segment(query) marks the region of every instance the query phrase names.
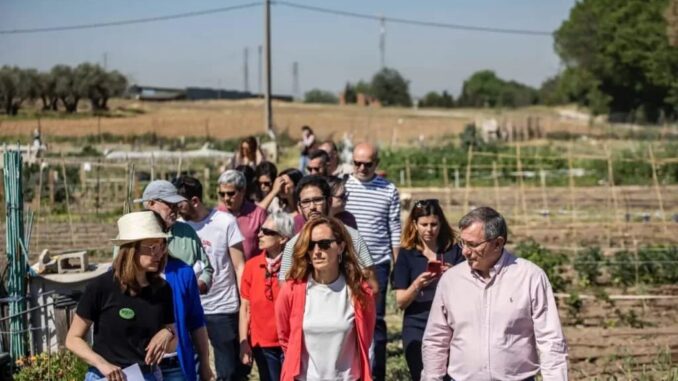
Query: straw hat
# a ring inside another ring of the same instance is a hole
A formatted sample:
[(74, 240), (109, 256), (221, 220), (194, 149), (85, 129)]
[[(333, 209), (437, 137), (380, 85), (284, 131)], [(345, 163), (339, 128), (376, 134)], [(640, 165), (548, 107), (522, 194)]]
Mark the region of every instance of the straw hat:
[(117, 220), (119, 234), (117, 238), (111, 240), (114, 245), (120, 246), (129, 243), (147, 239), (156, 239), (160, 238), (164, 239), (169, 238), (167, 234), (163, 232), (162, 228), (154, 212), (150, 211), (145, 211), (141, 212), (133, 212), (122, 216)]

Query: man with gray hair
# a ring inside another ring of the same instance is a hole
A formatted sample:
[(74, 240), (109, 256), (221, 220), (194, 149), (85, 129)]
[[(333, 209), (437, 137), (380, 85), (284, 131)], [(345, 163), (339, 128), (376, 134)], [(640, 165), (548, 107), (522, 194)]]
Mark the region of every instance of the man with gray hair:
[(267, 211), (246, 198), (246, 192), (247, 186), (246, 179), (243, 173), (237, 170), (227, 170), (220, 175), (218, 179), (218, 196), (222, 202), (217, 209), (221, 211), (227, 212), (235, 216), (240, 231), (243, 237), (243, 246), (245, 261), (260, 253), (258, 242), (258, 232), (265, 221), (267, 216)]
[(142, 202), (145, 209), (155, 212), (162, 220), (164, 229), (170, 234), (168, 241), (168, 249), (171, 256), (181, 260), (193, 268), (199, 274), (198, 284), (201, 295), (207, 293), (212, 282), (214, 270), (195, 230), (185, 222), (177, 221), (178, 213), (178, 204), (187, 200), (183, 196), (179, 195), (175, 186), (167, 180), (157, 180), (150, 182), (146, 187), (141, 198), (134, 202)]
[(423, 369), (422, 381), (443, 380), (446, 375), (454, 380), (533, 380), (540, 371), (544, 381), (567, 381), (567, 349), (551, 285), (544, 271), (531, 262), (513, 255), (505, 250), (508, 229), (504, 218), (492, 208), (482, 207), (469, 212), (459, 221), (460, 237), (459, 244), (467, 260), (446, 271), (439, 282), (432, 305), (422, 344)]

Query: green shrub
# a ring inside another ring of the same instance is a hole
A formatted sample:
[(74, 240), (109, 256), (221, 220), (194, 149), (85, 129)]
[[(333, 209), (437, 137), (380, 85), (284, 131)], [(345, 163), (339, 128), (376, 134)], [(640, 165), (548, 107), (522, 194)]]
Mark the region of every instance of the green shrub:
[(515, 249), (516, 255), (526, 259), (534, 263), (542, 269), (546, 274), (550, 282), (554, 292), (564, 291), (567, 285), (567, 280), (562, 276), (563, 270), (563, 266), (567, 263), (567, 258), (563, 255), (558, 253), (554, 253), (541, 246), (533, 240), (529, 240), (518, 243)]
[(599, 247), (590, 247), (583, 252), (577, 255), (573, 266), (577, 274), (579, 280), (582, 286), (598, 285), (598, 278), (601, 274), (600, 270), (603, 260), (603, 256)]
[(387, 359), (386, 371), (386, 375), (385, 379), (388, 381), (404, 381), (411, 380), (411, 378), (407, 364), (404, 355), (397, 355), (395, 356), (389, 356)]
[(51, 354), (43, 353), (39, 355), (22, 358), (15, 362), (18, 367), (18, 371), (14, 376), (14, 381), (58, 380), (61, 381), (79, 381), (84, 379), (88, 366), (71, 352), (66, 351)]

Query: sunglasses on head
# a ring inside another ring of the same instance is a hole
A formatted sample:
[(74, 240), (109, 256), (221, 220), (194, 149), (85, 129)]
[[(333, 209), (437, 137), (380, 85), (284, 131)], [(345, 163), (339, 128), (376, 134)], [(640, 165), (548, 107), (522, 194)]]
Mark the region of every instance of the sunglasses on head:
[(415, 208), (421, 208), (430, 207), (435, 205), (439, 205), (439, 201), (436, 199), (424, 199), (426, 200), (421, 200), (416, 202), (414, 205)]
[(274, 230), (262, 227), (263, 228), (260, 228), (261, 233), (266, 236), (276, 236), (280, 235), (280, 233)]
[(219, 196), (223, 198), (224, 197), (227, 195), (230, 197), (236, 196), (234, 195), (238, 193), (237, 189), (236, 191), (226, 191), (228, 192), (218, 191), (217, 193)]
[(270, 187), (272, 186), (272, 182), (268, 181), (260, 181), (258, 182), (259, 186), (266, 187)]
[(354, 166), (359, 168), (359, 167), (363, 166), (366, 168), (371, 168), (374, 164), (374, 162), (366, 162), (356, 161), (354, 160), (353, 162)]
[(322, 250), (327, 250), (331, 247), (332, 243), (336, 242), (338, 240), (334, 239), (322, 239), (324, 240), (313, 241), (313, 240), (309, 241), (309, 250), (313, 250), (316, 246), (316, 245)]

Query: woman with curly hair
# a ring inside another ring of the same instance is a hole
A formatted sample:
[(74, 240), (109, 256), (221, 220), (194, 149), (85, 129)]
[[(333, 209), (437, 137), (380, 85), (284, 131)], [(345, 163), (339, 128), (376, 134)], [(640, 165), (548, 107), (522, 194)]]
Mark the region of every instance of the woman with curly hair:
[(372, 341), (376, 318), (375, 302), (372, 291), (359, 266), (350, 236), (340, 221), (330, 217), (318, 217), (306, 222), (294, 249), (292, 266), (276, 302), (276, 321), (279, 340), (284, 352), (285, 359), (281, 376), (281, 381), (304, 380), (351, 380), (372, 381), (368, 351)]

